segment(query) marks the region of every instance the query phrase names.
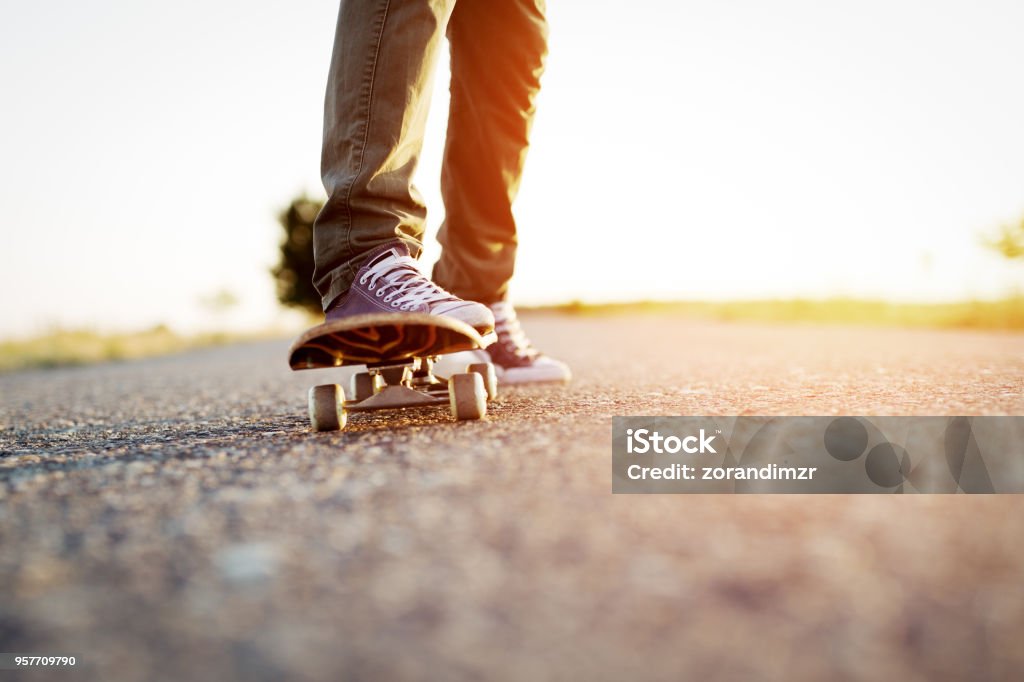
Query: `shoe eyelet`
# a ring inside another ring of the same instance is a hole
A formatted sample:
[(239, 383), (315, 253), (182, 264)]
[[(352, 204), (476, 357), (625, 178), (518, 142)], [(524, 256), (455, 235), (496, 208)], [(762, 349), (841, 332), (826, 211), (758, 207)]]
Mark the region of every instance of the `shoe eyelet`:
[(361, 278), (360, 278), (359, 282), (361, 285), (365, 285), (367, 280), (367, 277), (365, 276)]
[(378, 289), (376, 294), (374, 295), (378, 297), (382, 297), (385, 292), (386, 291), (382, 288), (380, 289)]
[(399, 305), (400, 304), (396, 301), (394, 301), (389, 304), (393, 307), (398, 307)]

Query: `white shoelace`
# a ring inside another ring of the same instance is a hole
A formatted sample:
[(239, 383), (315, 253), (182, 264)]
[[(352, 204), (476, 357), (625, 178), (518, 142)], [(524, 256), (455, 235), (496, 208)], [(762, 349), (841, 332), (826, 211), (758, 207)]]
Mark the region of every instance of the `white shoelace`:
[(516, 355), (533, 357), (539, 354), (526, 336), (523, 330), (512, 305), (506, 301), (494, 303), (491, 307), (495, 320), (495, 330), (498, 334), (499, 338), (503, 340)]
[(364, 285), (369, 281), (368, 289), (375, 292), (376, 296), (393, 307), (405, 311), (419, 304), (428, 304), (453, 299), (451, 294), (435, 284), (419, 271), (416, 260), (407, 255), (381, 261), (360, 278), (360, 284)]

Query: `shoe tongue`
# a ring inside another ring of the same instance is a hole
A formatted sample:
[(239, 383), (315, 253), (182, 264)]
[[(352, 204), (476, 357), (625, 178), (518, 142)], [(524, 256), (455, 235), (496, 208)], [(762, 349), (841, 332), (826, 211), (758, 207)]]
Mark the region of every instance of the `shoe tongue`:
[(367, 258), (366, 263), (366, 268), (372, 268), (385, 262), (392, 261), (404, 256), (409, 256), (410, 252), (403, 242), (396, 245), (386, 245), (377, 248), (372, 251)]
[(495, 318), (496, 322), (505, 322), (515, 318), (516, 317), (514, 309), (508, 301), (500, 301), (494, 303), (489, 306)]

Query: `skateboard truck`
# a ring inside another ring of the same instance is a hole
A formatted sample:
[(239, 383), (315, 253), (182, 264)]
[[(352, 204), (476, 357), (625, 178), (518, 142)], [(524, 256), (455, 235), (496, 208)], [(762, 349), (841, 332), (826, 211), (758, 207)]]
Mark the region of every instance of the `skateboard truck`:
[(318, 431), (343, 429), (349, 412), (356, 412), (449, 404), (453, 416), (458, 420), (481, 419), (486, 413), (488, 401), (496, 397), (497, 379), (494, 367), (489, 363), (471, 364), (465, 373), (455, 374), (444, 383), (432, 373), (433, 358), (411, 358), (402, 362), (373, 364), (367, 366), (367, 371), (352, 375), (349, 393), (351, 399), (346, 400), (340, 386), (336, 384), (314, 386), (309, 393), (309, 413), (312, 428)]
[(390, 364), (368, 367), (367, 375), (369, 380), (360, 378), (361, 373), (352, 377), (350, 394), (354, 399), (345, 402), (346, 409), (353, 411), (362, 411), (443, 404), (448, 402), (448, 388), (433, 377), (431, 370), (432, 363), (430, 359), (415, 358), (400, 364)]

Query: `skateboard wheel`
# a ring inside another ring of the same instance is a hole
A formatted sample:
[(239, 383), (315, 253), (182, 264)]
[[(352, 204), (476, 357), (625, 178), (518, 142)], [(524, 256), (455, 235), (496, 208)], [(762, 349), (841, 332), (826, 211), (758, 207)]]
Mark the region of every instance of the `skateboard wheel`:
[(354, 401), (362, 401), (374, 395), (379, 389), (379, 382), (376, 377), (367, 372), (361, 372), (352, 376), (350, 386), (350, 394)]
[(459, 420), (481, 419), (486, 413), (487, 392), (481, 374), (474, 372), (456, 374), (449, 378), (448, 382), (451, 411), (454, 417)]
[(315, 431), (332, 431), (344, 428), (347, 416), (344, 407), (344, 395), (341, 387), (337, 384), (318, 385), (309, 390), (308, 405), (311, 428)]
[(468, 365), (466, 372), (480, 374), (483, 379), (488, 401), (494, 400), (497, 396), (497, 378), (496, 371), (492, 363), (476, 363)]

